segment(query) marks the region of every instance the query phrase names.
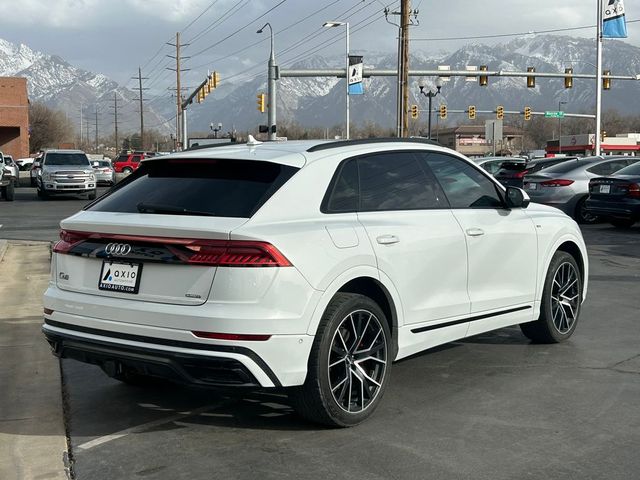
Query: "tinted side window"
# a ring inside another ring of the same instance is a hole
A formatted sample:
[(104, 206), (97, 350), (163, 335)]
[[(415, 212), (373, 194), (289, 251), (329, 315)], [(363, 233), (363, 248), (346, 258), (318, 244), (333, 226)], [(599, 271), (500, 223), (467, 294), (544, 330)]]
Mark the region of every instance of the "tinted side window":
[(326, 205), (322, 210), (331, 213), (337, 213), (354, 212), (358, 210), (358, 203), (359, 199), (358, 172), (357, 160), (353, 159), (342, 164), (332, 185)]
[(437, 192), (437, 185), (427, 175), (423, 166), (419, 163), (415, 154), (410, 152), (391, 153), (380, 154), (361, 157), (357, 159), (360, 181), (360, 211), (408, 210), (442, 208)]
[(479, 171), (472, 166), (461, 160), (448, 155), (436, 153), (432, 153), (421, 156), (431, 170), (440, 184), (452, 208), (500, 208), (504, 206), (502, 200), (497, 191), (495, 184)]
[(619, 160), (613, 160), (609, 162), (605, 162), (586, 169), (591, 173), (599, 175), (608, 175), (613, 173), (627, 166), (630, 162), (624, 158)]

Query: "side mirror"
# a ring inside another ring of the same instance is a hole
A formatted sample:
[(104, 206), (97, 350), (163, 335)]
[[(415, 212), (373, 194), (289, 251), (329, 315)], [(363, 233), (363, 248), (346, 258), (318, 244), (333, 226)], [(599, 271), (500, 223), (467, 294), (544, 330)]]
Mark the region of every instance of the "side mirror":
[(530, 198), (527, 193), (523, 190), (516, 187), (508, 186), (506, 190), (506, 203), (509, 208), (527, 208), (530, 203)]

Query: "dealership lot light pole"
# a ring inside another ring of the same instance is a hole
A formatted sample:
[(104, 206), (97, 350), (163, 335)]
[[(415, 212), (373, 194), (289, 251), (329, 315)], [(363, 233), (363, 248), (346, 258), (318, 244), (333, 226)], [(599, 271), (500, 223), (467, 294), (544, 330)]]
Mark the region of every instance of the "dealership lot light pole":
[(346, 52), (345, 83), (346, 105), (345, 118), (345, 139), (350, 139), (349, 124), (349, 22), (328, 21), (323, 24), (323, 26), (328, 28), (342, 26), (344, 25), (346, 28)]

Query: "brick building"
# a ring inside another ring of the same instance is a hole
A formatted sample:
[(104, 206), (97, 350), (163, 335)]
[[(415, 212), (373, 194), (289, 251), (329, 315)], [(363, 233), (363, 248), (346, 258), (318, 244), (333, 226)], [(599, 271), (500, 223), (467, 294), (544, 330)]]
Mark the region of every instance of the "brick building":
[(5, 154), (12, 155), (14, 159), (28, 157), (29, 153), (29, 105), (27, 93), (27, 82), (26, 78), (18, 77), (0, 77), (0, 150)]
[[(485, 138), (485, 125), (462, 125), (457, 127), (441, 129), (437, 132), (437, 140), (443, 145), (464, 154), (468, 156), (483, 156), (489, 154), (493, 151), (493, 146)], [(523, 133), (520, 129), (509, 126), (503, 126), (503, 140), (498, 140), (496, 146), (496, 153), (504, 155), (511, 155), (520, 152), (523, 148)]]

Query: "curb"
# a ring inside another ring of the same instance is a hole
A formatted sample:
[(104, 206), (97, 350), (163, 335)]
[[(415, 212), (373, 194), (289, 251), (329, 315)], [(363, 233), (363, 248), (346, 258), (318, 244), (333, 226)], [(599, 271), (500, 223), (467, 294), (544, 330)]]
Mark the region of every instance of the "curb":
[(8, 242), (9, 241), (0, 239), (0, 262), (2, 262), (4, 256), (8, 248)]

